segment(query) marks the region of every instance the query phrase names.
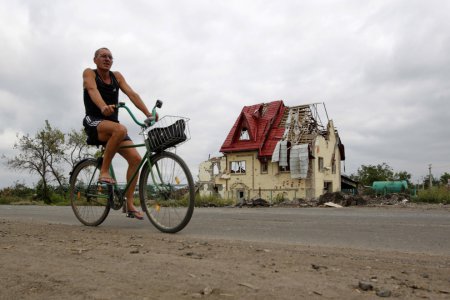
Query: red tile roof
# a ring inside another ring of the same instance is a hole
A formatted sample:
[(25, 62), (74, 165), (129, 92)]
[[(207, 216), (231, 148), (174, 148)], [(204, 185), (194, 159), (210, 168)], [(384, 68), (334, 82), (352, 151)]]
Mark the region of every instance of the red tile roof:
[[(271, 156), (277, 142), (281, 139), (284, 132), (284, 127), (279, 127), (282, 118), (286, 109), (282, 100), (278, 100), (265, 104), (263, 103), (244, 107), (229, 133), (222, 146), (220, 152), (225, 153), (257, 150), (259, 157), (267, 156)], [(248, 129), (249, 140), (239, 140), (243, 128)]]

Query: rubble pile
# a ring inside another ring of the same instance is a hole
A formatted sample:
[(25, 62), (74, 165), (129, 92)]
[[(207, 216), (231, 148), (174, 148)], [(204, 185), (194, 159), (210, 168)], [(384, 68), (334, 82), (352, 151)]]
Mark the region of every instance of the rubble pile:
[(236, 206), (243, 207), (241, 206), (254, 207), (306, 207), (329, 206), (335, 207), (362, 206), (396, 205), (404, 205), (410, 201), (410, 194), (397, 193), (382, 195), (354, 195), (338, 192), (333, 193), (328, 193), (324, 194), (317, 199), (313, 199), (309, 200), (303, 199), (284, 200), (280, 202), (274, 203), (261, 198), (256, 198), (248, 201), (244, 201)]
[(243, 201), (243, 202), (238, 204), (237, 206), (242, 207), (242, 206), (255, 207), (268, 207), (272, 205), (267, 201), (261, 198), (256, 198), (249, 201)]
[(355, 206), (364, 205), (368, 206), (383, 205), (395, 205), (404, 204), (410, 201), (410, 194), (397, 193), (382, 195), (352, 195), (339, 192), (329, 193), (323, 195), (319, 198), (318, 205), (323, 205), (328, 202), (330, 202), (344, 206)]

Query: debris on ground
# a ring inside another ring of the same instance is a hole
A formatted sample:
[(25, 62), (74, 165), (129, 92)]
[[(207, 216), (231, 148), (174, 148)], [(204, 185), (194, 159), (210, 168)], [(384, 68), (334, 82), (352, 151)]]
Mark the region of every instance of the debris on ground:
[(324, 206), (329, 207), (340, 208), (344, 207), (342, 205), (331, 202), (328, 202), (324, 203)]
[(244, 201), (238, 204), (237, 206), (242, 207), (242, 206), (257, 207), (267, 207), (271, 206), (269, 202), (261, 198), (256, 198), (249, 201)]
[(352, 195), (339, 192), (335, 192), (333, 193), (327, 193), (319, 197), (318, 204), (319, 206), (324, 205), (331, 202), (345, 207), (348, 206), (368, 206), (391, 205), (406, 205), (410, 200), (410, 195), (402, 193), (395, 193), (383, 195)]
[(235, 206), (244, 207), (242, 206), (251, 207), (315, 207), (319, 206), (332, 207), (365, 206), (372, 206), (397, 205), (406, 206), (411, 203), (411, 197), (409, 194), (401, 193), (395, 193), (383, 195), (353, 195), (340, 192), (334, 192), (332, 193), (327, 193), (322, 195), (318, 198), (306, 200), (307, 199), (298, 198), (291, 200), (287, 199), (277, 202), (272, 202), (259, 197), (249, 200), (244, 200)]
[(369, 291), (373, 290), (373, 285), (371, 283), (364, 281), (359, 281), (358, 286), (360, 290), (365, 291)]

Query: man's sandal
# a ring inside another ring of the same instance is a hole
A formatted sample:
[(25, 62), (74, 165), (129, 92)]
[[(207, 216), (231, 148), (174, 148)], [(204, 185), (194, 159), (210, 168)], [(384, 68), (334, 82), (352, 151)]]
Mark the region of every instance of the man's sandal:
[(104, 184), (116, 184), (116, 182), (113, 178), (109, 177), (100, 177), (98, 180), (99, 183)]
[(130, 218), (135, 218), (139, 220), (144, 220), (144, 217), (142, 216), (140, 211), (132, 211), (128, 210), (126, 216)]

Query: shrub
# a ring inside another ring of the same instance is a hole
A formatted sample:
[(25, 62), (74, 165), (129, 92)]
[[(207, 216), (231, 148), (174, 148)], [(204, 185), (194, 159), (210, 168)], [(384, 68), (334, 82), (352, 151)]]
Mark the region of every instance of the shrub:
[(53, 204), (60, 206), (70, 205), (70, 200), (68, 196), (67, 195), (58, 193), (52, 192), (50, 196), (51, 202)]
[(437, 203), (450, 204), (450, 192), (446, 186), (442, 186), (440, 187), (432, 187), (431, 189), (421, 190), (419, 191), (417, 196), (414, 200), (418, 202)]
[(195, 199), (195, 206), (198, 207), (221, 207), (233, 205), (235, 204), (234, 200), (230, 199), (223, 199), (213, 195), (207, 196), (201, 196), (197, 195)]
[(16, 182), (14, 186), (4, 188), (0, 190), (0, 204), (13, 204), (18, 202), (31, 201), (32, 198), (34, 193), (34, 190), (25, 186), (26, 185), (22, 184)]

